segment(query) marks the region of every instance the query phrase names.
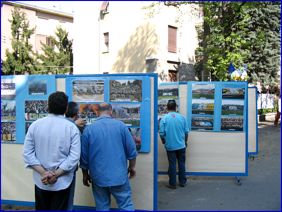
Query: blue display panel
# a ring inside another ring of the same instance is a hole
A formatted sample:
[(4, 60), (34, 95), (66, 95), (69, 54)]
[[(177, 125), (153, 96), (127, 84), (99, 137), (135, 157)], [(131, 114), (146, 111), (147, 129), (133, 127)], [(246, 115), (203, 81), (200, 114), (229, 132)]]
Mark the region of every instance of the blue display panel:
[(47, 115), (48, 113), (47, 108), (47, 104), (48, 96), (52, 93), (56, 91), (55, 75), (18, 75), (16, 76), (1, 76), (1, 99), (4, 101), (1, 101), (1, 122), (2, 126), (1, 131), (1, 142), (17, 143), (21, 144), (24, 143), (24, 138), (30, 124), (34, 121)]
[(94, 123), (97, 117), (98, 104), (102, 102), (109, 102), (113, 108), (113, 117), (124, 122), (128, 127), (135, 141), (137, 150), (140, 152), (149, 152), (150, 148), (151, 122), (150, 124), (151, 113), (150, 106), (151, 102), (150, 97), (151, 93), (150, 78), (146, 76), (119, 76), (117, 75), (113, 76), (109, 75), (107, 76), (94, 76), (66, 76), (66, 91), (70, 101), (76, 101), (79, 105), (79, 116), (86, 119), (88, 125), (89, 124)]
[(237, 131), (239, 132), (246, 131), (247, 117), (246, 119), (247, 109), (247, 82), (188, 82), (188, 86), (187, 90), (188, 96), (187, 112), (187, 116), (188, 124), (191, 130), (205, 131), (209, 131), (220, 132), (218, 131), (231, 132)]

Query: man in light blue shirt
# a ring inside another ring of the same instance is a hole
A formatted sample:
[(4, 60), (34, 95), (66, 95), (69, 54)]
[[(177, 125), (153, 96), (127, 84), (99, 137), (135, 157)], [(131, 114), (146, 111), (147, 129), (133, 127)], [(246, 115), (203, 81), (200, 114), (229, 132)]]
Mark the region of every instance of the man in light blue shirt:
[(35, 184), (35, 206), (36, 210), (66, 210), (68, 205), (70, 186), (73, 179), (74, 172), (79, 162), (81, 148), (80, 141), (80, 134), (77, 127), (63, 116), (66, 111), (68, 102), (68, 97), (62, 92), (55, 92), (50, 95), (48, 99), (48, 107), (49, 115), (32, 123), (26, 135), (24, 145), (23, 156), (26, 167), (33, 169), (33, 177)]
[[(110, 209), (110, 195), (112, 194), (115, 198), (118, 206), (120, 210), (134, 210), (131, 194), (131, 189), (129, 184), (128, 173), (130, 178), (135, 176), (135, 166), (137, 154), (136, 146), (130, 133), (126, 125), (122, 122), (111, 118), (112, 110), (112, 105), (105, 103), (101, 103), (99, 106), (99, 118), (92, 124), (86, 127), (81, 138), (81, 143), (82, 147), (81, 154), (80, 167), (82, 168), (83, 178), (83, 184), (88, 187), (90, 182), (92, 185), (92, 189), (96, 205), (96, 210), (101, 211), (106, 211)], [(127, 168), (127, 163), (129, 160), (129, 165)]]
[(187, 181), (185, 170), (186, 150), (188, 137), (188, 132), (189, 132), (186, 119), (180, 114), (176, 112), (176, 104), (175, 100), (168, 100), (167, 107), (168, 113), (161, 119), (160, 124), (160, 128), (159, 133), (163, 144), (164, 144), (167, 154), (169, 165), (168, 171), (169, 179), (169, 183), (168, 188), (175, 189), (176, 187), (176, 160), (178, 163), (178, 170), (179, 168), (178, 176), (179, 184), (182, 188), (186, 185)]

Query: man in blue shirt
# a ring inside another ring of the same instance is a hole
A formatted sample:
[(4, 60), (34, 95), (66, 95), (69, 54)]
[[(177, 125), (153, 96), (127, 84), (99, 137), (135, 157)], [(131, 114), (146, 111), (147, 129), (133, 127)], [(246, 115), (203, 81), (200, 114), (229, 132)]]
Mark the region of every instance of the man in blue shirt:
[(81, 148), (80, 141), (80, 134), (77, 127), (63, 116), (66, 111), (68, 102), (68, 98), (64, 92), (55, 92), (50, 95), (48, 99), (48, 107), (49, 115), (34, 122), (30, 126), (26, 135), (24, 144), (23, 155), (26, 166), (33, 169), (33, 178), (35, 182), (35, 206), (36, 210), (66, 210), (68, 205), (69, 195), (72, 180), (79, 161)]
[[(81, 152), (80, 167), (82, 168), (83, 178), (83, 184), (88, 187), (90, 182), (92, 185), (92, 189), (96, 205), (96, 210), (101, 211), (106, 211), (110, 209), (110, 195), (112, 194), (116, 200), (118, 206), (120, 210), (134, 210), (131, 194), (131, 190), (128, 177), (128, 173), (130, 178), (135, 176), (135, 166), (137, 154), (136, 146), (130, 133), (126, 125), (122, 122), (111, 118), (112, 112), (112, 106), (107, 103), (100, 103), (98, 112), (99, 118), (92, 124), (86, 127), (81, 138), (82, 146)], [(127, 168), (127, 161), (129, 161), (129, 165)]]
[(188, 132), (189, 132), (186, 119), (180, 114), (176, 112), (176, 104), (175, 100), (168, 100), (167, 107), (168, 113), (161, 119), (160, 124), (160, 128), (159, 133), (163, 144), (164, 144), (167, 154), (169, 165), (168, 171), (169, 179), (169, 183), (168, 188), (175, 189), (176, 187), (176, 160), (178, 163), (178, 167), (179, 171), (178, 174), (179, 185), (182, 187), (186, 186), (187, 180), (185, 173), (186, 148), (187, 146)]

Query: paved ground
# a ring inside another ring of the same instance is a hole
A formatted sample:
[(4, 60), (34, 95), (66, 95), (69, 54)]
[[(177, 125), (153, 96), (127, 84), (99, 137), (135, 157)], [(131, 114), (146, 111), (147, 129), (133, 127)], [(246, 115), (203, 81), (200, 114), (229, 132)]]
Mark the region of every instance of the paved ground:
[(213, 210), (218, 211), (225, 210), (244, 210), (248, 211), (253, 210), (259, 211), (272, 210), (281, 210), (281, 161), (280, 124), (277, 128), (273, 126), (273, 121), (270, 120), (259, 124), (259, 154), (253, 160), (249, 158), (249, 176), (241, 178), (242, 186), (237, 185), (234, 177), (190, 177), (188, 184), (185, 188), (178, 187), (176, 190), (172, 190), (165, 187), (167, 183), (167, 177), (163, 177), (159, 179), (159, 191), (158, 210), (190, 210), (194, 211), (201, 210)]

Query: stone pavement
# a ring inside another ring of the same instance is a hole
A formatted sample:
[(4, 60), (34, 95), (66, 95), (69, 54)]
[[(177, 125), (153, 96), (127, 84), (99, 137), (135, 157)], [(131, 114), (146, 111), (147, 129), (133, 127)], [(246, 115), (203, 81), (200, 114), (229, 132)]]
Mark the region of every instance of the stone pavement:
[(249, 159), (248, 167), (249, 176), (244, 177), (240, 177), (242, 185), (237, 185), (234, 177), (189, 177), (187, 186), (184, 188), (178, 187), (174, 190), (165, 187), (168, 180), (166, 176), (159, 177), (158, 190), (158, 210), (183, 210), (187, 211), (208, 210), (222, 211), (231, 210), (244, 211), (254, 210), (258, 211), (275, 210), (281, 210), (281, 147), (280, 138), (281, 132), (280, 125), (277, 127), (273, 126), (273, 119), (260, 123), (259, 124), (259, 141), (259, 153), (254, 159), (250, 158)]

